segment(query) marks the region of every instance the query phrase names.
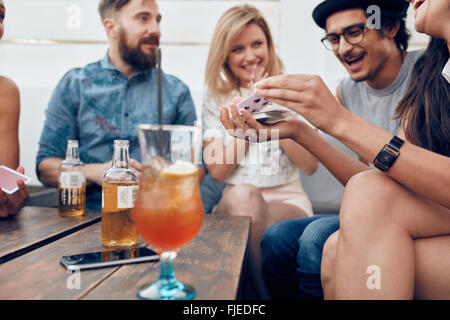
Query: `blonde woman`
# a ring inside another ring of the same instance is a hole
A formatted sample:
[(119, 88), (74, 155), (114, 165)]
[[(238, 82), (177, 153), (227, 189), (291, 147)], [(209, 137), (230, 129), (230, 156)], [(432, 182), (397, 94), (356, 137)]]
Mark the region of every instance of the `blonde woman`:
[(221, 16), (214, 32), (206, 66), (205, 81), (205, 92), (202, 115), (204, 133), (204, 155), (206, 164), (210, 174), (216, 181), (228, 183), (221, 199), (213, 212), (219, 214), (251, 217), (251, 228), (249, 244), (248, 274), (245, 288), (251, 291), (253, 298), (270, 298), (262, 278), (260, 241), (265, 230), (274, 223), (286, 219), (313, 215), (311, 204), (302, 187), (299, 177), (299, 168), (309, 175), (315, 172), (318, 162), (308, 151), (291, 140), (271, 141), (260, 144), (234, 138), (227, 133), (220, 120), (220, 110), (222, 106), (229, 105), (235, 97), (247, 97), (252, 93), (251, 86), (253, 81), (257, 81), (263, 77), (283, 74), (283, 65), (275, 50), (270, 30), (267, 23), (259, 10), (249, 5), (233, 6)]

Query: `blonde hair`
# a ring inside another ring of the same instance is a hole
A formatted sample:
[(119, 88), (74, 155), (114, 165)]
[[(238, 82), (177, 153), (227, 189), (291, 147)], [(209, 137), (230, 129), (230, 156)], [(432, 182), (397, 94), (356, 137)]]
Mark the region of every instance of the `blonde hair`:
[(226, 102), (221, 99), (227, 96), (234, 90), (239, 91), (239, 81), (228, 66), (227, 59), (230, 52), (232, 44), (246, 27), (253, 23), (257, 24), (263, 31), (266, 37), (269, 53), (268, 64), (266, 70), (269, 76), (277, 75), (283, 73), (284, 69), (283, 63), (275, 51), (274, 45), (269, 27), (261, 12), (253, 6), (247, 5), (239, 5), (229, 9), (222, 15), (217, 24), (211, 41), (210, 48), (205, 71), (205, 84), (208, 88), (208, 92), (214, 99), (219, 106)]

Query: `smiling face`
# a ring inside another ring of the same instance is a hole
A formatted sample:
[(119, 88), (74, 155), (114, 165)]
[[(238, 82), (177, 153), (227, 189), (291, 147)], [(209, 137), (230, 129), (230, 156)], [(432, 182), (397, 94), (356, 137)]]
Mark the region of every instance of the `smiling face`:
[(144, 71), (156, 66), (156, 52), (159, 45), (159, 40), (161, 35), (159, 25), (161, 18), (156, 2), (152, 0), (134, 0), (122, 8), (117, 15), (117, 37), (119, 52), (124, 61), (138, 71)]
[(4, 1), (2, 0), (0, 0), (0, 39), (2, 38), (4, 31), (4, 21), (6, 10), (4, 5)]
[(258, 70), (263, 69), (265, 70), (269, 61), (269, 51), (266, 36), (261, 27), (254, 23), (248, 24), (232, 44), (230, 52), (228, 56), (227, 61), (229, 67), (242, 86), (252, 81), (255, 74)]
[(411, 0), (415, 13), (415, 28), (418, 32), (425, 33), (429, 35), (441, 38), (445, 38), (449, 36), (450, 12), (450, 0)]
[[(393, 49), (397, 50), (395, 43), (392, 39), (388, 39), (387, 37), (381, 38), (377, 30), (364, 28), (364, 37), (362, 41), (356, 44), (351, 44), (345, 40), (343, 36), (340, 37), (339, 46), (332, 51), (341, 62), (347, 70), (351, 78), (355, 81), (377, 80), (376, 78), (385, 65)], [(367, 18), (362, 9), (357, 8), (337, 12), (329, 16), (326, 22), (326, 30), (328, 34), (332, 33), (341, 34), (348, 26), (359, 24), (366, 24)]]

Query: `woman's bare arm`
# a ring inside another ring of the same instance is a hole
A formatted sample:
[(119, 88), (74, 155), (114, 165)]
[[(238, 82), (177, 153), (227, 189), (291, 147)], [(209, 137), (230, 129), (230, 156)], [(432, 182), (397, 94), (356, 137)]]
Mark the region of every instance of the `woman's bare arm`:
[(18, 87), (9, 79), (4, 77), (0, 77), (0, 165), (4, 165), (15, 170), (19, 165), (19, 140), (18, 133), (20, 109), (20, 97)]

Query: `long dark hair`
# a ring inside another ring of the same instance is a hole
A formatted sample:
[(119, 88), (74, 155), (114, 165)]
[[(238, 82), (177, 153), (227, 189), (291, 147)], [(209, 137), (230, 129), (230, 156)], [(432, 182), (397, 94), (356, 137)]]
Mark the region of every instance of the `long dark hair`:
[(419, 58), (414, 67), (407, 94), (400, 102), (394, 114), (394, 118), (400, 118), (402, 124), (406, 124), (404, 127), (406, 137), (410, 142), (427, 149), (445, 156), (450, 156), (450, 85), (442, 75), (442, 71), (450, 56), (446, 41), (438, 38), (431, 38), (429, 45), (423, 56)]

